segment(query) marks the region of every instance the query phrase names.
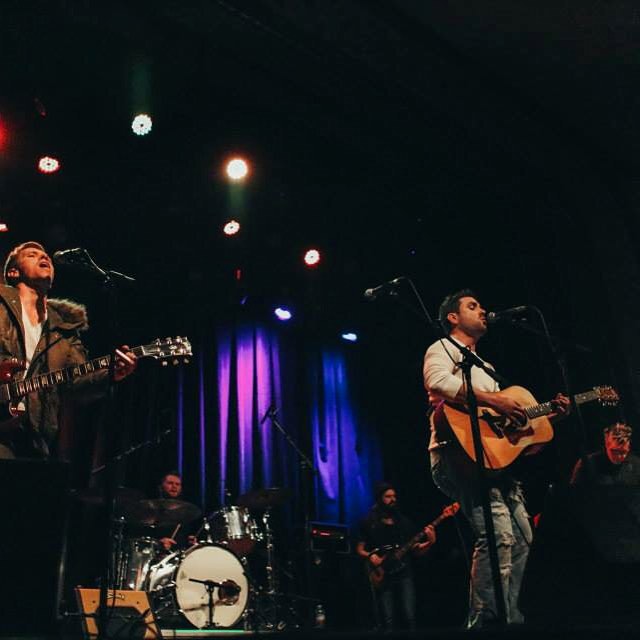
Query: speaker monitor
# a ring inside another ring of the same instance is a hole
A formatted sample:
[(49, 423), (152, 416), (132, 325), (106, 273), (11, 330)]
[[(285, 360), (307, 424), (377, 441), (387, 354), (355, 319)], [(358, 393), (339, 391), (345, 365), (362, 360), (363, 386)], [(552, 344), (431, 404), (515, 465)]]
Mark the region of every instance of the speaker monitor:
[[(107, 611), (104, 616), (107, 628), (106, 633), (100, 633), (100, 637), (111, 638), (139, 638), (150, 639), (161, 638), (159, 630), (146, 592), (142, 591), (114, 590), (107, 590)], [(100, 589), (76, 588), (76, 593), (79, 611), (83, 621), (83, 631), (85, 639), (92, 640), (98, 637), (100, 619)]]

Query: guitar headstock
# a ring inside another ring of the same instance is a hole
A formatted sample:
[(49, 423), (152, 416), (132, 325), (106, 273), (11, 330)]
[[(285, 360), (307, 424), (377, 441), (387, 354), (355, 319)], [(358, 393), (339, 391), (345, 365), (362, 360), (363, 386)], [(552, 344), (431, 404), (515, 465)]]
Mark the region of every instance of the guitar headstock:
[(189, 339), (185, 337), (168, 337), (164, 339), (157, 339), (141, 348), (143, 357), (150, 357), (157, 360), (161, 360), (163, 366), (168, 366), (169, 362), (175, 365), (182, 363), (188, 363), (189, 359), (192, 355), (192, 348)]
[(442, 518), (446, 518), (454, 516), (460, 509), (460, 502), (455, 502), (445, 507), (442, 512)]
[(601, 405), (606, 406), (616, 406), (619, 401), (619, 396), (617, 392), (613, 387), (609, 386), (598, 386), (593, 388), (595, 392)]

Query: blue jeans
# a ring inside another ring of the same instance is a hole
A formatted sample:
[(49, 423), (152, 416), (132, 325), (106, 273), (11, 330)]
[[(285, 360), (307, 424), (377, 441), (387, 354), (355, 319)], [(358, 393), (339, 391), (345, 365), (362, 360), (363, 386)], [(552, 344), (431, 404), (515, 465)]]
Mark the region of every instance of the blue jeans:
[[(456, 444), (453, 443), (431, 452), (432, 477), (437, 487), (451, 499), (460, 502), (462, 511), (469, 520), (476, 538), (474, 548), (471, 568), (468, 628), (479, 627), (496, 620), (497, 614), (481, 498), (474, 464)], [(522, 623), (524, 620), (517, 603), (532, 536), (532, 531), (524, 503), (521, 484), (505, 473), (491, 481), (490, 500), (496, 539), (498, 557), (508, 623)]]
[(414, 582), (412, 574), (408, 574), (403, 577), (395, 580), (384, 586), (378, 595), (378, 603), (380, 611), (381, 621), (385, 630), (388, 631), (398, 628), (398, 611), (402, 611), (402, 618), (404, 623), (409, 630), (416, 630), (416, 599)]

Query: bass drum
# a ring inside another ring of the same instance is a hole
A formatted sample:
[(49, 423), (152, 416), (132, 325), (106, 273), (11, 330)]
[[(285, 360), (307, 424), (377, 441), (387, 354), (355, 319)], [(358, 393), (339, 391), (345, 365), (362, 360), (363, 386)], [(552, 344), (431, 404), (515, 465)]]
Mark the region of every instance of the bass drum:
[(237, 556), (227, 549), (217, 545), (206, 544), (194, 546), (185, 552), (175, 552), (150, 569), (148, 588), (154, 611), (160, 621), (167, 616), (167, 612), (177, 612), (196, 628), (206, 628), (209, 623), (209, 595), (204, 584), (192, 580), (204, 581), (209, 580), (218, 584), (213, 590), (213, 626), (221, 628), (230, 628), (238, 623), (246, 609), (249, 593), (249, 583), (243, 566)]

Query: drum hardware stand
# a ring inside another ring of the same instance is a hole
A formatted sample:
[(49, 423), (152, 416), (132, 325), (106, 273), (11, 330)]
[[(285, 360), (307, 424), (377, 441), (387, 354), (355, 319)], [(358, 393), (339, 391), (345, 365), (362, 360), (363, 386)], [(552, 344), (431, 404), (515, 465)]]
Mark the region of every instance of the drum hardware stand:
[[(195, 535), (196, 540), (196, 544), (200, 544), (203, 542), (208, 544), (212, 544), (214, 542), (211, 533), (211, 527), (208, 518), (203, 518), (203, 523), (197, 531)], [(203, 531), (206, 533), (204, 541), (201, 540), (200, 535)]]
[(265, 529), (265, 537), (267, 557), (266, 571), (267, 583), (267, 595), (276, 595), (277, 591), (277, 580), (274, 568), (274, 553), (273, 534), (270, 525), (270, 507), (266, 508), (262, 518)]

